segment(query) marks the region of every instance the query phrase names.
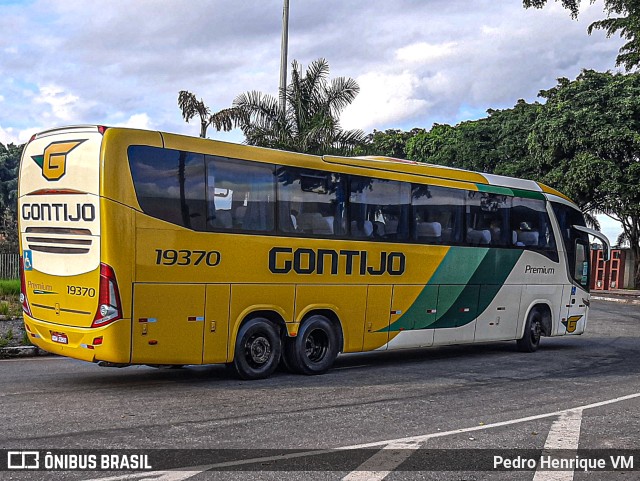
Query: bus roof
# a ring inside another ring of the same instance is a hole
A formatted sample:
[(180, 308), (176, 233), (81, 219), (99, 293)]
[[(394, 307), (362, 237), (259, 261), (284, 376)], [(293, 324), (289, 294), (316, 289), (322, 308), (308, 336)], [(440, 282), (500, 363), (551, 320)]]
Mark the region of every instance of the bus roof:
[[(169, 136), (195, 142), (211, 142), (231, 147), (258, 151), (285, 152), (289, 155), (305, 156), (309, 159), (314, 157), (329, 164), (368, 169), (394, 173), (406, 173), (406, 174), (474, 184), (479, 191), (498, 194), (541, 199), (545, 198), (545, 194), (554, 195), (574, 204), (572, 200), (557, 190), (543, 184), (530, 180), (484, 173), (403, 159), (381, 156), (346, 157), (325, 155), (320, 156), (284, 151), (277, 151), (276, 149), (245, 145), (178, 134), (171, 134), (163, 132), (158, 132), (164, 138)], [(104, 133), (109, 127), (94, 125), (77, 125), (56, 128), (39, 132), (34, 138), (70, 131), (88, 131)], [(110, 127), (115, 129), (128, 130), (138, 130), (124, 127)]]
[(545, 194), (552, 194), (573, 203), (569, 198), (560, 192), (544, 184), (530, 180), (498, 175), (482, 173), (439, 165), (381, 156), (344, 157), (332, 156), (322, 156), (325, 162), (334, 164), (355, 166), (384, 171), (399, 172), (415, 175), (432, 177), (449, 180), (467, 182), (475, 184), (480, 191), (493, 193), (526, 197), (543, 198)]

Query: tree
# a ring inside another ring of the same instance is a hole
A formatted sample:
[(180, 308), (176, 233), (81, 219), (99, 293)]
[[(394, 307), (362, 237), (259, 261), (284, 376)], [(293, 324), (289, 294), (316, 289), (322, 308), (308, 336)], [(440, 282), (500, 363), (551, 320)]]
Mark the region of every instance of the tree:
[(359, 87), (354, 79), (341, 77), (328, 81), (329, 69), (328, 62), (322, 58), (312, 62), (303, 75), (301, 66), (296, 60), (292, 62), (291, 80), (287, 86), (285, 94), (286, 106), (284, 111), (276, 97), (256, 91), (247, 92), (238, 96), (232, 105), (244, 113), (244, 119), (241, 125), (247, 144), (313, 154), (350, 154), (364, 141), (364, 133), (359, 130), (341, 130), (339, 116), (343, 109), (353, 101), (359, 92)]
[(456, 127), (446, 124), (434, 124), (431, 130), (420, 133), (410, 139), (407, 143), (406, 149), (408, 158), (415, 161), (446, 166), (463, 168), (462, 166), (466, 163), (461, 154), (460, 150), (460, 134)]
[(420, 128), (415, 128), (407, 132), (397, 129), (388, 129), (384, 131), (375, 130), (366, 136), (363, 145), (354, 152), (357, 155), (374, 155), (405, 159), (407, 158), (406, 148), (408, 140), (417, 135), (425, 132), (425, 130)]
[(455, 126), (435, 124), (431, 130), (420, 133), (408, 140), (406, 147), (409, 159), (418, 161), (496, 174), (530, 178), (538, 178), (541, 174), (530, 160), (526, 141), (540, 106), (537, 102), (531, 105), (520, 99), (514, 108), (502, 110), (488, 110), (489, 116), (478, 120), (463, 122)]
[(562, 77), (554, 88), (541, 92), (541, 97), (548, 99), (532, 127), (528, 142), (532, 158), (544, 174), (540, 180), (554, 186), (571, 197), (588, 213), (603, 213), (620, 222), (623, 229), (623, 238), (628, 241), (635, 257), (634, 273), (635, 285), (640, 287), (640, 74), (623, 75), (584, 70), (574, 82)]
[(529, 104), (521, 100), (511, 109), (488, 111), (488, 117), (474, 121), (463, 122), (456, 126), (438, 125), (409, 139), (406, 146), (408, 157), (413, 160), (535, 180), (551, 185), (573, 198), (585, 213), (588, 223), (599, 228), (594, 214), (605, 214), (620, 222), (624, 231), (617, 242), (628, 241), (636, 260), (634, 268), (635, 285), (640, 285), (639, 263), (640, 259), (640, 74), (627, 75), (584, 71), (574, 82), (560, 78), (556, 86), (539, 94), (547, 102)]
[[(629, 71), (640, 65), (640, 3), (636, 0), (605, 0), (605, 10), (607, 18), (593, 23), (587, 28), (590, 35), (594, 29), (604, 30), (609, 38), (617, 33), (627, 41), (620, 49), (616, 61), (616, 66), (622, 66)], [(581, 0), (561, 0), (563, 7), (569, 9), (573, 18), (577, 17)], [(523, 0), (524, 7), (542, 8), (548, 0)], [(590, 0), (592, 4), (596, 0)]]
[(229, 131), (234, 127), (239, 127), (243, 119), (241, 112), (234, 108), (224, 109), (216, 113), (212, 114), (209, 108), (204, 103), (202, 99), (198, 100), (194, 94), (183, 89), (178, 96), (178, 105), (182, 112), (183, 117), (187, 123), (197, 115), (200, 117), (200, 137), (205, 138), (209, 126), (213, 126), (218, 131)]
[(12, 144), (4, 145), (0, 142), (0, 252), (18, 252), (17, 213), (17, 184), (18, 168), (23, 147)]

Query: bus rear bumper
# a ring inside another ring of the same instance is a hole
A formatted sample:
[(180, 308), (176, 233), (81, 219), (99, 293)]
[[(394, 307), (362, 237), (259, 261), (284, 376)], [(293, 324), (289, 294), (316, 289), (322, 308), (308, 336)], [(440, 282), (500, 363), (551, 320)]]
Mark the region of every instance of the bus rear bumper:
[(24, 322), (30, 342), (44, 350), (51, 353), (90, 362), (105, 361), (116, 363), (130, 363), (131, 327), (130, 319), (121, 319), (105, 326), (94, 328), (86, 328), (67, 326), (34, 319), (24, 313)]

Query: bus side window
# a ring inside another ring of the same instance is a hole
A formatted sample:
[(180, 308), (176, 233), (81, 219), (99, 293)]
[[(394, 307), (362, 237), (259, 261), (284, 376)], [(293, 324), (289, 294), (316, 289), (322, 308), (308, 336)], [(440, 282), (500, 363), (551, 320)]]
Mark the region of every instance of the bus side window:
[(589, 278), (590, 274), (589, 269), (589, 247), (588, 240), (578, 239), (575, 244), (575, 257), (573, 274), (573, 278), (584, 287), (589, 287)]
[(207, 224), (210, 230), (231, 230), (268, 232), (274, 230), (275, 214), (274, 170), (272, 166), (258, 163), (218, 157), (206, 155)]
[(511, 198), (505, 195), (474, 191), (469, 191), (467, 195), (466, 212), (466, 236), (467, 244), (476, 245), (507, 246), (511, 244), (511, 237), (509, 233), (509, 212), (511, 205)]
[(368, 238), (383, 240), (409, 240), (409, 221), (411, 187), (409, 183), (354, 176), (350, 176), (349, 206), (350, 236), (357, 239)]
[(192, 230), (205, 230), (206, 220), (206, 209), (204, 180), (204, 156), (200, 154), (148, 146), (133, 145), (128, 148), (128, 158), (135, 190), (140, 206), (145, 214)]
[(297, 233), (310, 235), (334, 237), (343, 235), (345, 230), (343, 185), (341, 176), (338, 174), (291, 167), (280, 166), (277, 170), (278, 194), (278, 231), (284, 233)]
[(462, 231), (461, 226), (463, 214), (465, 191), (436, 186), (414, 184), (412, 188), (412, 207), (411, 224), (412, 239), (420, 243), (435, 244), (460, 244)]
[(511, 221), (512, 243), (514, 246), (526, 249), (538, 251), (545, 254), (553, 260), (557, 258), (557, 249), (554, 235), (549, 216), (546, 210), (546, 205), (543, 200), (514, 197), (511, 212)]

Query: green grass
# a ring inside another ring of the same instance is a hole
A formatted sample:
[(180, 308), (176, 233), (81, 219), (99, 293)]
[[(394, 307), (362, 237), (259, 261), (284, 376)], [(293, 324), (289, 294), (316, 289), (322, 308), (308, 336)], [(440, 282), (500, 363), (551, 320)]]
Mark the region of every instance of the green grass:
[(20, 279), (0, 279), (0, 296), (4, 295), (9, 296), (9, 295), (18, 296), (20, 293)]
[(9, 329), (3, 337), (0, 337), (0, 348), (6, 347), (9, 343), (9, 342), (13, 340), (13, 330)]
[(22, 307), (19, 300), (20, 290), (20, 279), (0, 279), (0, 315), (11, 317), (19, 317), (22, 313)]

